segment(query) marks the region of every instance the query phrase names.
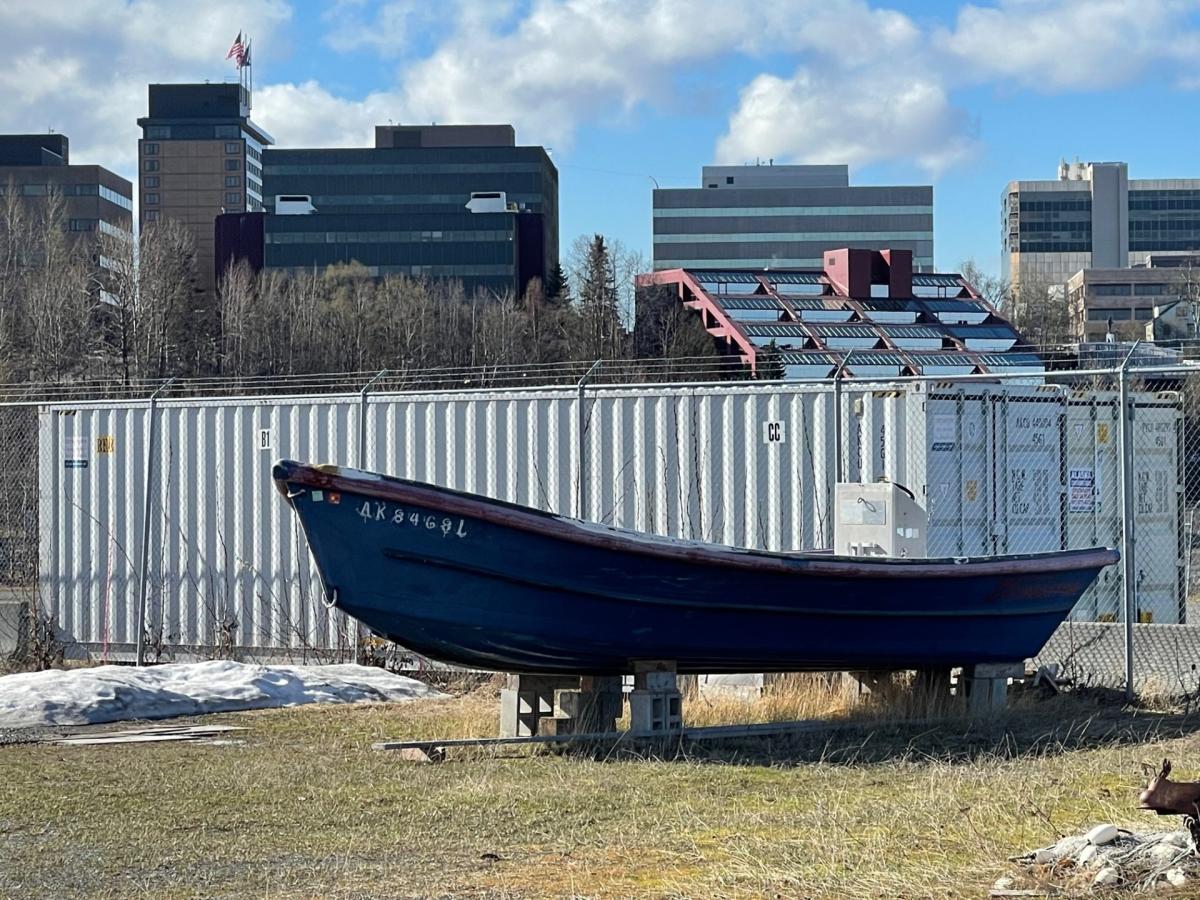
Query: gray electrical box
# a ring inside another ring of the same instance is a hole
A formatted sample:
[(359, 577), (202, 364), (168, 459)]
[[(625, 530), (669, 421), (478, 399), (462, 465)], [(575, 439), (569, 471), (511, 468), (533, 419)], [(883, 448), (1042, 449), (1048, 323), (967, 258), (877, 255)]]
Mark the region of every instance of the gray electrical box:
[(840, 555), (924, 558), (927, 554), (927, 513), (917, 502), (912, 493), (902, 486), (888, 482), (871, 483), (840, 483), (836, 485), (835, 502), (834, 553)]

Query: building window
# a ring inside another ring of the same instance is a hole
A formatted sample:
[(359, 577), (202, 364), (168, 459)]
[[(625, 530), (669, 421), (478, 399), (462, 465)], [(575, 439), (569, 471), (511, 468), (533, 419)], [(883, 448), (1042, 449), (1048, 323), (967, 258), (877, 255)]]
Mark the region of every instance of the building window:
[(221, 139), (228, 138), (236, 138), (240, 136), (240, 128), (236, 125), (219, 125), (214, 127), (214, 136)]
[(227, 142), (225, 145), (225, 154), (241, 154), (241, 142)]
[(144, 198), (144, 203), (150, 205), (156, 205), (160, 202), (159, 193), (147, 193)]
[(143, 161), (143, 171), (150, 172), (159, 171), (159, 160), (152, 160), (148, 159)]
[(241, 182), (240, 176), (236, 175), (225, 177), (225, 187), (241, 187), (240, 181)]
[(92, 219), (73, 218), (69, 220), (69, 230), (73, 232), (80, 232), (95, 231), (98, 220)]
[(133, 206), (131, 197), (119, 193), (103, 185), (99, 185), (98, 190), (99, 196), (104, 199), (127, 210), (132, 211)]
[(145, 137), (149, 139), (169, 139), (171, 135), (169, 126), (163, 126), (147, 126), (145, 133)]
[(730, 185), (734, 184), (734, 176), (727, 176), (726, 179), (726, 184)]
[(240, 171), (241, 165), (240, 159), (231, 159), (225, 159), (225, 169), (228, 171)]
[(22, 196), (47, 196), (47, 185), (43, 184), (26, 184), (21, 187)]
[(158, 220), (159, 214), (158, 210), (145, 210), (143, 214), (143, 219), (147, 222), (153, 222)]
[(227, 206), (240, 206), (242, 202), (242, 195), (238, 192), (232, 192), (230, 193), (226, 193), (225, 198), (225, 202)]
[(159, 181), (159, 176), (148, 176), (143, 179), (143, 186), (147, 188), (157, 188), (160, 186)]
[(143, 143), (143, 151), (144, 155), (151, 156), (158, 155), (159, 151), (159, 145), (156, 143)]

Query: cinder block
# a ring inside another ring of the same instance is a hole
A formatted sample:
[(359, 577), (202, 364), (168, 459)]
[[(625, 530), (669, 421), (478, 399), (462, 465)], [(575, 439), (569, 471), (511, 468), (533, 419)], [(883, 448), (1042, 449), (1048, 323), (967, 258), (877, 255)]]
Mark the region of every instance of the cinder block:
[[(989, 717), (1001, 714), (1006, 709), (1008, 682), (1014, 667), (1008, 664), (989, 664), (964, 667), (961, 683), (967, 694), (968, 710), (971, 715), (982, 717)], [(1019, 670), (1023, 676), (1023, 665)]]
[(511, 674), (506, 678), (506, 687), (501, 690), (500, 737), (521, 737), (537, 735), (539, 719), (553, 715), (555, 691), (579, 686), (578, 677)]
[(636, 689), (629, 694), (630, 710), (630, 732), (637, 735), (656, 735), (677, 732), (682, 728), (682, 698), (678, 691), (650, 691)]

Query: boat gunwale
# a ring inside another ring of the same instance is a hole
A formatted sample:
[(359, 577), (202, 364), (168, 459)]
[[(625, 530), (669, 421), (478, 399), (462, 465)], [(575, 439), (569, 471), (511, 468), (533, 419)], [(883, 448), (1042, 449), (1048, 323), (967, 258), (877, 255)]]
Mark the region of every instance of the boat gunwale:
[(288, 500), (288, 482), (322, 490), (334, 490), (402, 504), (416, 505), (509, 528), (613, 552), (712, 566), (791, 575), (812, 575), (863, 578), (959, 578), (1022, 574), (1048, 574), (1103, 568), (1120, 560), (1117, 549), (1099, 547), (1002, 556), (923, 559), (838, 557), (749, 549), (709, 543), (697, 543), (593, 523), (503, 501), (425, 483), (353, 469), (280, 460), (273, 468), (272, 476), (280, 493)]

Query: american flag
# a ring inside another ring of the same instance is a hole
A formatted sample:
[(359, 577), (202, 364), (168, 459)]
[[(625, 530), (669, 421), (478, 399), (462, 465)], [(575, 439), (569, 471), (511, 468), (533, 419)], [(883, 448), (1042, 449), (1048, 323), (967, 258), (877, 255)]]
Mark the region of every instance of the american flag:
[(226, 55), (226, 60), (234, 58), (239, 69), (246, 64), (246, 46), (243, 42), (242, 32), (239, 31), (237, 36)]

